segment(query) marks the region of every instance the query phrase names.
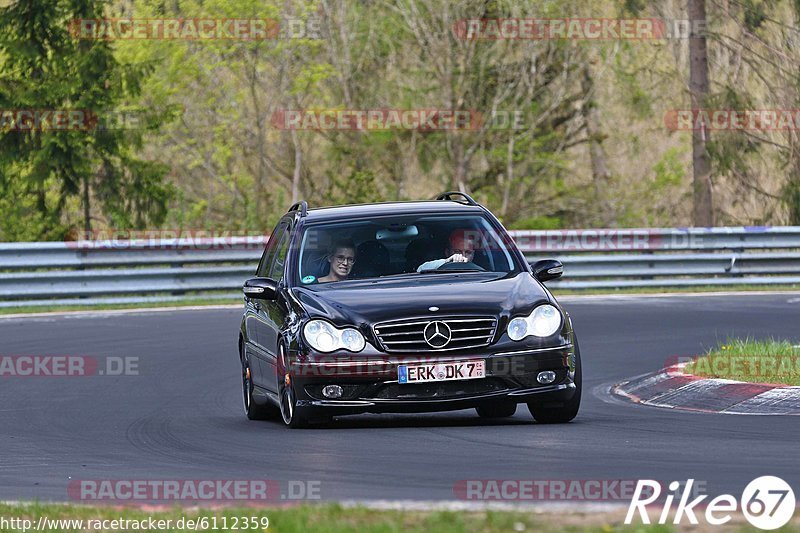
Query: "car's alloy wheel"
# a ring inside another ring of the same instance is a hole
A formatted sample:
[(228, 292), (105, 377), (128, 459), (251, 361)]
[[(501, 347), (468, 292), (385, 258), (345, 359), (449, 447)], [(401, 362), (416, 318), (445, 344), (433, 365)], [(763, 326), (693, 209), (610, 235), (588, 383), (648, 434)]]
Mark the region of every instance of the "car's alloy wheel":
[(515, 414), (517, 407), (516, 403), (497, 403), (493, 404), (488, 404), (476, 408), (477, 414), (482, 418), (501, 418), (510, 417)]
[(288, 368), (286, 361), (285, 348), (280, 344), (279, 351), (279, 359), (277, 367), (279, 373), (278, 378), (280, 393), (280, 410), (283, 421), (286, 426), (292, 428), (298, 428), (307, 426), (307, 419), (298, 411), (295, 392), (291, 383), (286, 383), (286, 368)]
[(295, 405), (295, 398), (291, 387), (284, 387), (281, 397), (281, 412), (283, 420), (285, 424), (291, 426), (294, 417)]
[(277, 414), (277, 409), (271, 405), (261, 406), (254, 402), (253, 397), (253, 392), (254, 386), (252, 380), (252, 372), (249, 362), (243, 353), (241, 354), (242, 372), (242, 380), (243, 402), (244, 411), (249, 420), (270, 420), (275, 418)]
[(577, 416), (579, 409), (581, 400), (582, 384), (582, 368), (580, 352), (577, 337), (574, 337), (575, 349), (575, 370), (574, 381), (576, 388), (574, 395), (570, 400), (559, 405), (549, 405), (545, 403), (531, 402), (527, 404), (530, 412), (536, 422), (548, 424), (569, 422)]
[(252, 401), (250, 390), (251, 384), (249, 363), (243, 362), (242, 367), (242, 379), (243, 401), (243, 406), (246, 415), (250, 412), (250, 408)]

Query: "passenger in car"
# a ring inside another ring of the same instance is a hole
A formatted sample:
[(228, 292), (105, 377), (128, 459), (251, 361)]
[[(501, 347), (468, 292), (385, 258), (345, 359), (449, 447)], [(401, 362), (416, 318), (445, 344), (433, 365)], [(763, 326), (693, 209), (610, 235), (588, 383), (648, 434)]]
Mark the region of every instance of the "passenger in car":
[(474, 240), (468, 237), (467, 233), (463, 230), (455, 230), (449, 235), (448, 244), (444, 252), (446, 258), (429, 261), (422, 264), (417, 268), (417, 272), (422, 272), (428, 270), (435, 270), (447, 263), (454, 262), (468, 263), (473, 261), (475, 247)]
[(327, 275), (318, 279), (318, 283), (323, 283), (341, 281), (348, 279), (356, 260), (356, 247), (353, 241), (349, 239), (344, 239), (335, 242), (330, 248), (327, 260), (330, 264), (330, 271)]

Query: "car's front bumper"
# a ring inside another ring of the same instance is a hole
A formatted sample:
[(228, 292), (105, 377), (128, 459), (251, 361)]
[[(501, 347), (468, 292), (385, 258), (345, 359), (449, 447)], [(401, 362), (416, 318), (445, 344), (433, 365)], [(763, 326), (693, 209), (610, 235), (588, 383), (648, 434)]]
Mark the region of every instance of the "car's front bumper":
[[(452, 410), (476, 407), (494, 402), (510, 402), (519, 403), (535, 401), (550, 403), (563, 403), (575, 394), (573, 345), (566, 344), (557, 347), (475, 355), (428, 355), (417, 357), (389, 355), (363, 357), (307, 356), (294, 357), (289, 372), (299, 407), (331, 415), (367, 412), (419, 412)], [(398, 380), (398, 366), (466, 360), (483, 359), (486, 365), (486, 377), (477, 379), (400, 384)], [(343, 397), (336, 399), (326, 398), (321, 392), (326, 385), (339, 385), (343, 390)], [(540, 384), (537, 380), (538, 373), (549, 370), (555, 372), (557, 378), (551, 384)]]

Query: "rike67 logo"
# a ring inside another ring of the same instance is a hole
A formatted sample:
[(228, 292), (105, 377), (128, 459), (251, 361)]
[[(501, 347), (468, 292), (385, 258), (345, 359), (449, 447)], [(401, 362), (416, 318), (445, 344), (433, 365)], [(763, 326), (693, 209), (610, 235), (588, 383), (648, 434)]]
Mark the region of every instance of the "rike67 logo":
[[(662, 525), (667, 523), (673, 504), (677, 500), (672, 523), (676, 525), (684, 523), (684, 519), (693, 525), (699, 524), (698, 513), (711, 525), (724, 525), (732, 519), (731, 513), (735, 513), (740, 508), (743, 515), (752, 526), (764, 530), (772, 530), (780, 528), (790, 521), (795, 511), (796, 501), (793, 490), (783, 479), (773, 476), (762, 476), (751, 481), (745, 488), (739, 502), (734, 496), (727, 494), (720, 495), (707, 502), (708, 495), (701, 495), (690, 501), (694, 479), (689, 479), (685, 484), (674, 480), (668, 487), (671, 493), (661, 500), (661, 484), (653, 480), (639, 480), (625, 519), (625, 524), (631, 524), (637, 511), (643, 524), (650, 524), (651, 520), (647, 506), (656, 502), (663, 503), (657, 523)], [(699, 508), (704, 508), (704, 513), (700, 514)]]

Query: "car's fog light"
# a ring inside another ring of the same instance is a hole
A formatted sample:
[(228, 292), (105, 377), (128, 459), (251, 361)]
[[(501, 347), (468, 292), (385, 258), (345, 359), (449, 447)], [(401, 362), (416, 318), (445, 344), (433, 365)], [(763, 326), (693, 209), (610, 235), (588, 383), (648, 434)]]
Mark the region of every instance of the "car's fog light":
[(337, 385), (328, 385), (323, 388), (322, 393), (326, 398), (331, 398), (333, 399), (342, 397), (343, 390), (341, 386)]
[(554, 382), (556, 378), (556, 373), (552, 371), (544, 371), (539, 373), (537, 377), (537, 381), (541, 384), (550, 384)]

